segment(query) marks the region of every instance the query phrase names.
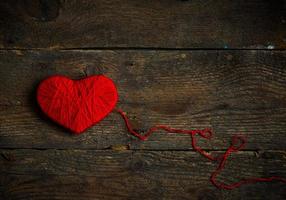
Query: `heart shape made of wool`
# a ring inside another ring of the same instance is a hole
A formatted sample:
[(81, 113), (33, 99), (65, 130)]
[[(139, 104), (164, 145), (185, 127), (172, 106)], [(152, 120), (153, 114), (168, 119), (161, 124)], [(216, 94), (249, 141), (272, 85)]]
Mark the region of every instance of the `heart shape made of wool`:
[(41, 82), (37, 90), (37, 100), (43, 112), (51, 118), (52, 120), (77, 134), (81, 133), (91, 126), (94, 125), (107, 116), (114, 108), (118, 99), (118, 95), (116, 87), (112, 80), (102, 75), (95, 75), (79, 80), (72, 80), (64, 76), (56, 75), (48, 78)]

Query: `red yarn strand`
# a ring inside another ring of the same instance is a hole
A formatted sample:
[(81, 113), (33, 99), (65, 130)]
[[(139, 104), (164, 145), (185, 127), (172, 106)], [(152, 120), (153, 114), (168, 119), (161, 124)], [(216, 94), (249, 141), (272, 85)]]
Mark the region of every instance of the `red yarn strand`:
[(265, 182), (278, 181), (286, 183), (286, 178), (275, 176), (265, 178), (255, 177), (251, 178), (243, 179), (237, 182), (230, 184), (221, 183), (216, 180), (217, 176), (222, 172), (225, 166), (228, 157), (234, 152), (241, 150), (245, 145), (246, 141), (245, 137), (241, 135), (237, 135), (233, 136), (231, 144), (223, 155), (218, 157), (215, 157), (205, 151), (198, 146), (197, 145), (197, 141), (195, 136), (198, 135), (206, 139), (210, 140), (213, 134), (212, 130), (207, 128), (200, 130), (198, 129), (192, 130), (176, 129), (168, 126), (162, 125), (157, 125), (149, 128), (147, 132), (143, 135), (135, 131), (132, 127), (128, 119), (126, 114), (120, 109), (113, 109), (120, 114), (123, 119), (128, 130), (131, 134), (143, 141), (147, 140), (149, 136), (150, 136), (156, 131), (160, 129), (170, 133), (174, 133), (187, 134), (191, 136), (191, 141), (192, 147), (195, 151), (199, 153), (204, 157), (211, 161), (219, 161), (218, 167), (212, 172), (210, 179), (211, 183), (215, 186), (220, 189), (224, 189), (229, 190), (237, 188), (242, 185), (255, 183), (260, 182)]
[[(257, 183), (258, 182), (264, 182), (279, 181), (285, 183), (286, 183), (286, 179), (281, 177), (275, 176), (263, 178), (258, 177), (254, 177), (240, 180), (240, 181), (230, 184), (219, 183), (216, 179), (216, 178), (221, 172), (224, 168), (228, 157), (234, 152), (237, 152), (242, 149), (245, 145), (246, 141), (245, 137), (244, 137), (240, 135), (236, 135), (232, 137), (232, 142), (231, 144), (223, 155), (221, 159), (219, 159), (219, 165), (211, 175), (210, 180), (217, 188), (230, 190), (236, 188), (240, 187), (241, 185)], [(234, 145), (238, 145), (239, 144), (238, 148)]]

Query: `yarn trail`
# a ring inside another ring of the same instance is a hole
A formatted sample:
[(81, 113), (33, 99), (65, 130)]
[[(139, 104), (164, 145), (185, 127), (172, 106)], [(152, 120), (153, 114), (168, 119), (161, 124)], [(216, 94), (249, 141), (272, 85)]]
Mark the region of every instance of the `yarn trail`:
[(159, 130), (163, 130), (169, 133), (187, 134), (191, 136), (191, 141), (192, 147), (195, 151), (199, 153), (204, 157), (211, 161), (215, 161), (218, 162), (218, 166), (212, 173), (210, 177), (210, 182), (215, 186), (220, 189), (232, 190), (246, 184), (251, 184), (259, 182), (265, 182), (278, 181), (286, 183), (286, 178), (276, 176), (266, 177), (254, 177), (245, 179), (229, 184), (224, 183), (217, 180), (217, 176), (222, 172), (225, 167), (226, 162), (228, 158), (231, 154), (239, 151), (245, 146), (246, 142), (246, 138), (242, 135), (236, 135), (232, 136), (232, 141), (230, 145), (222, 156), (214, 156), (208, 153), (198, 146), (197, 145), (197, 141), (195, 136), (198, 135), (203, 138), (210, 140), (213, 134), (212, 130), (207, 128), (203, 129), (188, 130), (182, 129), (176, 129), (168, 126), (162, 125), (156, 125), (148, 129), (148, 131), (143, 135), (135, 131), (132, 127), (130, 123), (126, 114), (120, 109), (115, 109), (115, 111), (120, 114), (124, 121), (128, 131), (133, 135), (143, 141), (146, 141), (155, 131)]

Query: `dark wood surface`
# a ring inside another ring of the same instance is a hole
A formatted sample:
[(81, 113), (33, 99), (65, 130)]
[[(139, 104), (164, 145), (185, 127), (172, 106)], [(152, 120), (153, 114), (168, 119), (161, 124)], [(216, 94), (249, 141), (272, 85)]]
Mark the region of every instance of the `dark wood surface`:
[(0, 35), (1, 42), (0, 47), (5, 48), (63, 48), (124, 47), (128, 48), (133, 47), (180, 48), (231, 48), (260, 49), (285, 48), (285, 33), (286, 29), (285, 6), (285, 0), (268, 1), (264, 0), (237, 0), (233, 1), (225, 0), (141, 0), (137, 1), (131, 0), (86, 0), (82, 1), (76, 0), (61, 1), (57, 0), (2, 0), (0, 14), (1, 18)]
[(117, 113), (112, 113), (97, 125), (78, 136), (71, 135), (66, 130), (55, 124), (42, 114), (35, 101), (35, 91), (39, 82), (50, 75), (61, 74), (77, 79), (93, 74), (104, 74), (113, 79), (118, 88), (119, 100), (117, 107), (126, 111), (135, 129), (144, 132), (152, 125), (163, 124), (178, 128), (212, 128), (216, 134), (210, 142), (198, 138), (200, 146), (214, 154), (221, 154), (228, 147), (232, 134), (241, 133), (247, 136), (247, 144), (244, 150), (231, 156), (223, 173), (219, 176), (219, 180), (230, 183), (246, 177), (286, 176), (286, 51), (286, 20), (285, 11), (286, 1), (241, 0), (235, 1), (178, 1), (174, 0), (146, 1), (69, 1), (45, 0), (23, 1), (0, 1), (0, 200), (26, 199), (37, 200), (70, 199), (194, 199), (198, 200), (215, 199), (225, 200), (254, 199), (286, 199), (286, 186), (277, 182), (248, 185), (229, 191), (216, 189), (209, 181), (210, 174), (216, 168), (216, 164), (208, 161), (192, 150), (190, 136), (157, 132), (148, 141), (142, 142), (128, 134), (123, 121)]
[[(250, 185), (231, 191), (219, 190), (210, 185), (209, 180), (209, 175), (217, 165), (208, 162), (198, 154), (190, 151), (136, 151), (76, 150), (72, 149), (68, 150), (57, 150), (53, 149), (45, 150), (40, 150), (23, 149), (19, 150), (2, 150), (0, 153), (5, 159), (0, 160), (0, 173), (10, 174), (1, 178), (1, 183), (5, 188), (5, 192), (2, 199), (39, 199), (43, 200), (58, 199), (159, 199), (225, 199), (229, 200), (240, 199), (282, 199), (285, 197), (285, 185), (278, 183)], [(285, 163), (285, 152), (280, 151), (259, 153), (254, 152), (244, 151), (232, 157), (225, 170), (220, 176), (218, 180), (228, 182), (236, 181), (241, 177), (276, 175), (278, 171), (280, 175), (286, 176)], [(273, 159), (275, 159), (275, 165), (273, 165)]]

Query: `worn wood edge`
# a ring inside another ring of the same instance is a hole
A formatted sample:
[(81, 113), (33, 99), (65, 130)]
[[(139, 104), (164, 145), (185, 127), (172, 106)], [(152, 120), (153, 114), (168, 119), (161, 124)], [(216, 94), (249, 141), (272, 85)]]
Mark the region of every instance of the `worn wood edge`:
[(59, 47), (55, 46), (57, 47), (26, 47), (28, 48), (22, 47), (5, 47), (7, 48), (0, 47), (0, 51), (24, 51), (22, 52), (29, 51), (57, 51), (76, 52), (97, 51), (267, 51), (271, 52), (280, 51), (285, 51), (286, 49), (286, 48), (282, 47), (270, 48), (266, 46), (265, 47), (253, 48), (217, 48), (197, 47), (191, 48), (185, 47), (187, 48), (177, 47), (135, 47), (137, 46), (131, 47), (83, 47), (65, 48)]

